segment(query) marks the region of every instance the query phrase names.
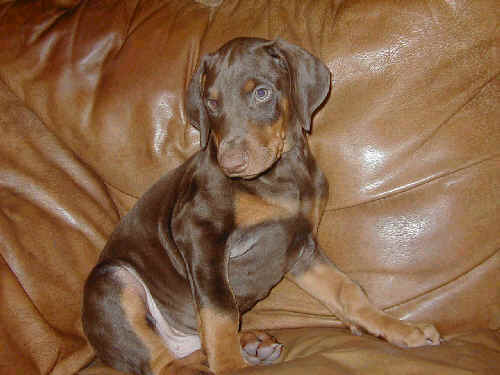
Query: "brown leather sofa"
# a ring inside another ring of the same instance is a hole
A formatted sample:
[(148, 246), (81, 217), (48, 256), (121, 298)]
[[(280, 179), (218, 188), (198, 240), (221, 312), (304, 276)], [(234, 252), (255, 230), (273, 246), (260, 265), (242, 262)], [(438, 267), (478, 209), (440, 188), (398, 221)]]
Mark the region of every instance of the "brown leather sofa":
[(330, 200), (319, 233), (320, 242), (337, 265), (363, 286), (374, 303), (400, 319), (434, 322), (447, 341), (440, 346), (403, 350), (371, 336), (355, 337), (320, 305), (288, 282), (281, 283), (268, 298), (243, 317), (243, 328), (269, 328), (287, 348), (279, 365), (245, 369), (242, 374), (500, 374), (500, 105), (499, 6), (497, 0), (397, 1), (216, 0), (212, 1), (172, 0), (140, 1), (128, 0), (6, 1), (0, 5), (0, 374), (114, 374), (113, 370), (93, 361), (93, 354), (82, 333), (80, 314), (83, 283), (117, 221), (158, 177), (181, 163), (198, 148), (198, 132), (185, 121), (183, 93), (200, 56), (237, 36), (280, 37), (302, 46), (324, 60), (333, 74), (331, 96), (315, 117), (310, 144), (330, 183)]

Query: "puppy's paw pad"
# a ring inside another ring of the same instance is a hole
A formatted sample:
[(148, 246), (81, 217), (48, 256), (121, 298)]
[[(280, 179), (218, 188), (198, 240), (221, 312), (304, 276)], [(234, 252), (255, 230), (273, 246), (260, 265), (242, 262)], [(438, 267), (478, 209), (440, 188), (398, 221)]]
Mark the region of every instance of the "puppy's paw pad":
[(252, 365), (269, 365), (277, 361), (279, 358), (283, 349), (283, 345), (277, 342), (275, 338), (264, 332), (255, 331), (240, 333), (241, 352), (245, 361)]
[(350, 330), (352, 335), (357, 336), (362, 336), (363, 334), (363, 332), (361, 328), (356, 325), (352, 324), (350, 324), (349, 327)]
[[(428, 345), (439, 345), (441, 342), (441, 338), (439, 333), (433, 324), (427, 324), (423, 323), (425, 324), (417, 324), (415, 325), (418, 329), (420, 332), (420, 336), (418, 340), (416, 341), (420, 344), (421, 343), (423, 344), (417, 346)], [(425, 338), (425, 342), (424, 344), (424, 340)]]
[(413, 347), (419, 347), (429, 345), (438, 345), (442, 342), (440, 335), (435, 326), (431, 324), (421, 323), (404, 323), (405, 327), (400, 333), (399, 337), (388, 337), (389, 341), (399, 346), (412, 348)]

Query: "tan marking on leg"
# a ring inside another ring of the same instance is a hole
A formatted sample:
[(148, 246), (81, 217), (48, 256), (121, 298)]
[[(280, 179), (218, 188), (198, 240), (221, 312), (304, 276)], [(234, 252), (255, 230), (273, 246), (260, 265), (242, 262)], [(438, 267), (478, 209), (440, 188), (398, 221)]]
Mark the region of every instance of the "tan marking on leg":
[(216, 89), (212, 87), (208, 89), (207, 92), (208, 93), (207, 98), (213, 100), (218, 100), (219, 95), (219, 91)]
[(159, 374), (176, 358), (168, 349), (163, 342), (162, 338), (154, 331), (148, 323), (146, 316), (147, 311), (144, 297), (144, 292), (140, 286), (130, 285), (126, 285), (122, 291), (121, 297), (122, 307), (128, 321), (136, 335), (146, 347), (150, 354), (150, 365), (154, 374)]
[(350, 287), (353, 282), (345, 275), (332, 265), (317, 263), (301, 275), (294, 277), (289, 276), (292, 281), (312, 295), (328, 307), (333, 312), (338, 315), (340, 319), (344, 320), (349, 313), (348, 308), (343, 301), (342, 294), (346, 292), (346, 287)]
[(238, 334), (239, 320), (228, 315), (210, 308), (204, 308), (199, 312), (200, 326), (200, 333), (203, 347), (206, 352), (211, 370), (218, 374), (239, 369), (247, 366), (240, 352), (240, 343)]
[(381, 335), (380, 328), (386, 315), (372, 305), (368, 298), (360, 286), (331, 264), (316, 263), (306, 272), (292, 280), (320, 301), (342, 320), (347, 325), (356, 332), (357, 326), (361, 326), (369, 332), (377, 336)]
[(373, 305), (359, 285), (352, 280), (332, 264), (317, 262), (309, 270), (298, 276), (286, 275), (295, 283), (320, 301), (344, 322), (355, 333), (359, 332), (357, 327), (361, 327), (373, 335), (383, 337), (395, 345), (407, 347), (412, 347), (430, 344), (439, 345), (439, 334), (433, 325), (425, 324), (413, 324), (401, 321), (385, 313)]
[(212, 373), (206, 364), (207, 359), (205, 354), (202, 350), (198, 350), (183, 358), (178, 359), (174, 360), (171, 364), (164, 368), (160, 375), (196, 375)]

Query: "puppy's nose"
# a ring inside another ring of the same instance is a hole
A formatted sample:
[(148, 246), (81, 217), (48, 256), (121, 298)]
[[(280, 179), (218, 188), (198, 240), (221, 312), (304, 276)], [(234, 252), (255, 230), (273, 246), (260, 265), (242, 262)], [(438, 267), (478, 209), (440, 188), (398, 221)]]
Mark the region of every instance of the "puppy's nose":
[(248, 165), (248, 154), (246, 151), (239, 149), (232, 148), (227, 150), (226, 150), (221, 154), (219, 159), (219, 163), (221, 167), (225, 172), (225, 173), (230, 175), (240, 173), (246, 169)]

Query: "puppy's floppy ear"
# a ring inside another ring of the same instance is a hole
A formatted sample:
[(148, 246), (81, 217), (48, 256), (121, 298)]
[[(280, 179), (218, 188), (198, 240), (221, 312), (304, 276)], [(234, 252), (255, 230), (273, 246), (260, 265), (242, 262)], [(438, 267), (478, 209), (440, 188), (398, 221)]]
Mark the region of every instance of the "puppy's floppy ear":
[(267, 51), (274, 57), (278, 57), (282, 60), (290, 75), (290, 89), (295, 109), (304, 129), (309, 133), (311, 129), (311, 117), (314, 112), (326, 98), (330, 89), (330, 72), (323, 62), (302, 48), (282, 40), (278, 39), (267, 47)]
[(200, 62), (198, 68), (192, 77), (186, 94), (186, 112), (189, 122), (200, 131), (200, 148), (205, 149), (208, 143), (209, 133), (210, 133), (209, 120), (203, 98), (204, 78), (207, 61), (207, 56), (204, 56)]

